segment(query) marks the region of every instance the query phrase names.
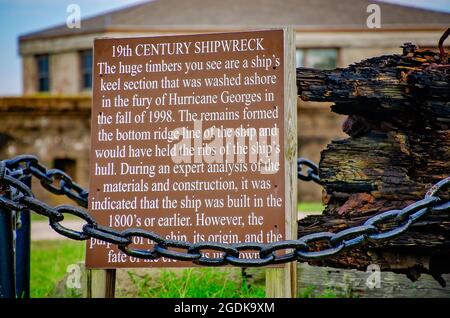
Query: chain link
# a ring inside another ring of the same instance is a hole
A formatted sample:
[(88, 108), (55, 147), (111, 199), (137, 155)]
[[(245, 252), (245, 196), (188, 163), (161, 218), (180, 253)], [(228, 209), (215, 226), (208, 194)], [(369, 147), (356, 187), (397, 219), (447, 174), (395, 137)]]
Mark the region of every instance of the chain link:
[(4, 161), (6, 167), (15, 171), (20, 171), (24, 174), (30, 174), (39, 180), (42, 186), (51, 193), (58, 195), (65, 195), (84, 208), (88, 208), (88, 192), (79, 185), (73, 181), (69, 175), (63, 171), (58, 169), (48, 169), (40, 163), (37, 157), (30, 155), (22, 155), (9, 160)]
[[(320, 184), (319, 171), (319, 169), (317, 165), (313, 162), (307, 159), (302, 158), (298, 158), (297, 162), (298, 172), (298, 179), (302, 180), (303, 181), (312, 181), (318, 184)], [(307, 168), (305, 173), (303, 173), (303, 165)]]
[[(52, 228), (60, 234), (75, 240), (86, 240), (92, 238), (114, 244), (125, 254), (142, 259), (157, 259), (161, 257), (182, 261), (191, 261), (197, 265), (210, 266), (218, 266), (229, 265), (247, 267), (286, 263), (298, 260), (310, 261), (336, 256), (346, 250), (360, 246), (368, 242), (377, 243), (393, 239), (408, 230), (414, 223), (430, 214), (442, 214), (450, 211), (450, 201), (439, 194), (450, 189), (450, 177), (445, 178), (431, 187), (423, 199), (407, 206), (400, 210), (391, 210), (372, 216), (362, 224), (335, 233), (329, 232), (322, 232), (306, 235), (296, 240), (287, 240), (268, 244), (252, 243), (225, 244), (213, 242), (204, 242), (192, 243), (166, 239), (153, 232), (141, 229), (132, 229), (119, 230), (99, 225), (86, 209), (88, 205), (88, 192), (73, 181), (71, 177), (61, 170), (47, 168), (39, 163), (36, 156), (24, 155), (8, 160), (0, 161), (0, 189), (14, 190), (16, 194), (12, 200), (0, 195), (0, 207), (15, 211), (30, 210), (47, 217)], [(21, 181), (21, 177), (31, 175), (38, 179), (43, 187), (54, 194), (67, 196), (83, 208), (67, 205), (52, 207), (35, 198), (30, 188)], [(306, 159), (298, 158), (298, 178), (305, 181), (312, 181), (320, 184), (318, 167), (312, 162)], [(85, 222), (81, 231), (68, 228), (60, 224), (66, 214), (74, 215)], [(132, 247), (134, 238), (147, 239), (149, 244), (153, 244), (152, 249), (140, 249)], [(254, 258), (245, 258), (246, 253), (259, 254)], [(302, 172), (303, 166), (307, 167), (306, 174)]]

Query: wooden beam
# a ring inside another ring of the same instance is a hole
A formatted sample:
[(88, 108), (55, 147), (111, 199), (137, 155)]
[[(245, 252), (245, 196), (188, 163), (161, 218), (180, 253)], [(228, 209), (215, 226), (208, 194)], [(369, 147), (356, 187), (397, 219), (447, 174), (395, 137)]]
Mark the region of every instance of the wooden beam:
[[(431, 186), (450, 174), (450, 75), (447, 64), (443, 64), (439, 61), (437, 52), (417, 49), (413, 44), (404, 45), (404, 54), (386, 55), (367, 59), (342, 69), (324, 70), (297, 68), (298, 93), (304, 101), (335, 102), (331, 107), (332, 112), (348, 116), (342, 128), (349, 138), (331, 141), (322, 152), (319, 166), (321, 183), (325, 191), (323, 202), (326, 206), (323, 215), (309, 216), (299, 221), (299, 236), (324, 231), (337, 232), (362, 223), (372, 215), (389, 210), (397, 210), (422, 199)], [(346, 251), (339, 256), (309, 263), (315, 265), (364, 270), (371, 264), (378, 264), (381, 269), (404, 273), (414, 280), (423, 273), (430, 274), (442, 284), (441, 274), (449, 271), (450, 239), (450, 217), (446, 215), (430, 215), (419, 221), (399, 237), (385, 242), (371, 243), (363, 247)], [(443, 200), (450, 200), (450, 192), (443, 190), (438, 195)], [(381, 228), (386, 230), (398, 225), (393, 220), (392, 224), (386, 224)]]
[(87, 298), (115, 298), (115, 291), (116, 269), (87, 269)]
[[(285, 239), (297, 239), (297, 176), (296, 172), (297, 146), (297, 101), (295, 63), (295, 36), (292, 28), (285, 28), (284, 31), (284, 133), (284, 152), (285, 182), (285, 232), (286, 234)], [(266, 297), (273, 298), (287, 298), (296, 297), (296, 261), (288, 264), (285, 264), (283, 268), (270, 268), (266, 270)]]

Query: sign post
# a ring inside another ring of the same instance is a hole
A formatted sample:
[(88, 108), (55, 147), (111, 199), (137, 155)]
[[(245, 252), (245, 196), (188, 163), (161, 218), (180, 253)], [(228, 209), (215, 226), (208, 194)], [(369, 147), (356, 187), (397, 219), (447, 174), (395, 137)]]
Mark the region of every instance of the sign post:
[[(294, 240), (298, 239), (297, 228), (298, 213), (297, 208), (297, 167), (296, 163), (297, 159), (297, 96), (296, 75), (295, 52), (295, 33), (293, 29), (289, 28), (284, 30), (284, 118), (284, 138), (283, 138), (285, 153), (284, 161), (285, 171), (285, 214), (286, 230), (285, 239), (290, 239)], [(266, 272), (266, 297), (273, 298), (296, 298), (297, 294), (297, 262), (286, 263), (283, 268), (268, 269)]]
[[(294, 49), (294, 32), (290, 29), (243, 32), (116, 39), (97, 39), (94, 46), (94, 69), (89, 210), (100, 224), (118, 229), (137, 228), (153, 231), (164, 238), (194, 243), (210, 241), (228, 244), (257, 242), (269, 243), (296, 238), (297, 213), (296, 208), (296, 105)], [(197, 266), (191, 262), (179, 261), (164, 257), (144, 260), (129, 256), (110, 244), (91, 239), (87, 243), (86, 266), (92, 269), (107, 269), (137, 267), (184, 267)], [(267, 295), (274, 297), (291, 297), (295, 288), (295, 265), (272, 266), (267, 275)], [(151, 249), (155, 242), (136, 236), (131, 247), (139, 249)], [(250, 259), (258, 257), (258, 251), (242, 251), (239, 257)], [(223, 252), (201, 250), (204, 257), (219, 258)]]

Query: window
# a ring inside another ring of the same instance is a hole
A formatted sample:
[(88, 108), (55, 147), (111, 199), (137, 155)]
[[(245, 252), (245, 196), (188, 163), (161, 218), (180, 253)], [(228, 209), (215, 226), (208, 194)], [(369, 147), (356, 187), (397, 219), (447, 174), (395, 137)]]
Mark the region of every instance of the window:
[(337, 64), (338, 54), (338, 50), (333, 48), (331, 49), (302, 49), (296, 49), (296, 61), (297, 67), (308, 67), (322, 69), (332, 69), (336, 68)]
[(92, 88), (92, 50), (85, 50), (87, 51), (82, 51), (80, 52), (81, 62), (81, 81), (82, 81), (81, 85), (82, 89), (88, 89)]
[(75, 180), (76, 180), (76, 160), (69, 158), (55, 158), (53, 164), (53, 168), (61, 170), (65, 172)]
[(49, 63), (49, 55), (45, 54), (46, 55), (40, 55), (36, 56), (37, 65), (38, 85), (38, 91), (41, 92), (48, 92), (50, 88), (50, 84)]

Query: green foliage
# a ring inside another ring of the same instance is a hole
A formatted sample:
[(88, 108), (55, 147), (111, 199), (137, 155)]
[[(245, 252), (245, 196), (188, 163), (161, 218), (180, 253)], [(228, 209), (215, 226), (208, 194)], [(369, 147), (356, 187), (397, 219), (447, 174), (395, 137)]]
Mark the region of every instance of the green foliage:
[[(66, 275), (66, 270), (68, 265), (77, 263), (84, 260), (85, 247), (85, 243), (76, 241), (61, 240), (59, 241), (31, 241), (30, 282), (30, 293), (32, 298), (47, 297), (53, 297), (58, 282)], [(66, 295), (72, 297), (76, 295)]]
[[(48, 218), (45, 216), (36, 213), (32, 213), (31, 212), (30, 217), (31, 222), (44, 222), (48, 223)], [(80, 221), (81, 220), (79, 217), (69, 214), (65, 214), (64, 216), (64, 220), (76, 220)], [(50, 231), (50, 228), (49, 229)]]
[(47, 221), (48, 219), (48, 218), (42, 215), (35, 213), (31, 213), (30, 216), (30, 220), (33, 222), (40, 222)]
[(302, 203), (298, 203), (298, 210), (299, 212), (310, 213), (322, 213), (325, 207), (322, 203), (318, 202), (300, 202)]
[(301, 289), (298, 293), (298, 298), (356, 298), (357, 296), (352, 290), (351, 288), (347, 287), (329, 286), (322, 290), (316, 286), (311, 285)]
[[(130, 280), (127, 280), (125, 288), (132, 291), (132, 296), (143, 297), (176, 298), (265, 298), (264, 273), (257, 275), (260, 279), (252, 282), (242, 279), (240, 268), (192, 268), (190, 269), (153, 271), (149, 274), (138, 274), (132, 271), (127, 272)], [(81, 297), (78, 290), (64, 289), (67, 266), (84, 260), (85, 243), (66, 240), (59, 241), (32, 241), (31, 254), (31, 297)], [(356, 297), (349, 284), (330, 286), (323, 288), (313, 285), (301, 288), (298, 294), (298, 298), (325, 298)], [(118, 297), (126, 296), (118, 293)]]
[(258, 298), (266, 296), (264, 286), (258, 285), (253, 285), (249, 286), (249, 284), (233, 273), (233, 269), (222, 269), (208, 268), (194, 269), (190, 268), (177, 273), (173, 271), (161, 270), (159, 277), (153, 278), (148, 275), (139, 276), (132, 272), (128, 272), (131, 280), (138, 290), (138, 297), (179, 298)]
[[(160, 297), (193, 298), (206, 297), (229, 298), (256, 298), (265, 296), (264, 284), (250, 284), (242, 279), (240, 269), (232, 268), (196, 268), (194, 269), (186, 269), (180, 272), (168, 270), (161, 270), (159, 275), (147, 275), (139, 276), (129, 270), (128, 274), (132, 282), (132, 288), (137, 290), (137, 297)], [(30, 289), (32, 298), (53, 297), (80, 297), (76, 290), (64, 288), (67, 266), (84, 260), (85, 243), (65, 240), (60, 241), (32, 241), (31, 251), (31, 281)]]

